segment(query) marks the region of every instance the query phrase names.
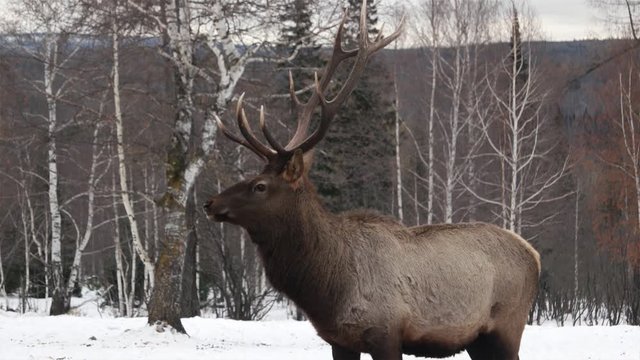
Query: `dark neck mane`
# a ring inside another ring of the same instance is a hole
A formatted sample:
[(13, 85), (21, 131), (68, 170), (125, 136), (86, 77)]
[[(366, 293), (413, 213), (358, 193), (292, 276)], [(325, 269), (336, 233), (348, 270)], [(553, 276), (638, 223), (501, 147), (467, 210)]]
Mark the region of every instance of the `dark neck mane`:
[(298, 190), (297, 203), (277, 221), (262, 224), (256, 228), (249, 230), (252, 240), (258, 245), (258, 249), (263, 261), (268, 279), (275, 288), (285, 294), (304, 310), (311, 319), (328, 318), (330, 313), (335, 310), (341, 296), (345, 295), (346, 257), (350, 256), (344, 242), (344, 237), (340, 236), (342, 219), (326, 211), (322, 205), (312, 185), (306, 180)]

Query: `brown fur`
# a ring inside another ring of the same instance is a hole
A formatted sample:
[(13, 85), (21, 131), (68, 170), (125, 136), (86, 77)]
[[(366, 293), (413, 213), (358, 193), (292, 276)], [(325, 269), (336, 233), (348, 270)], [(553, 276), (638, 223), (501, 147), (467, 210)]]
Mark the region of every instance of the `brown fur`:
[[(212, 199), (205, 207), (210, 216), (245, 227), (258, 247), (267, 275), (273, 286), (287, 295), (306, 313), (321, 337), (332, 345), (334, 359), (358, 359), (361, 352), (371, 353), (374, 360), (401, 359), (401, 353), (433, 357), (446, 357), (466, 349), (473, 359), (517, 359), (521, 335), (536, 291), (540, 266), (538, 253), (524, 240), (512, 232), (485, 223), (435, 225), (407, 228), (391, 218), (368, 211), (356, 211), (337, 215), (327, 212), (321, 204), (312, 185), (304, 175), (299, 179), (285, 179), (276, 172), (267, 171), (256, 178), (238, 184)], [(269, 190), (264, 194), (254, 194), (249, 191), (257, 181), (266, 183)]]

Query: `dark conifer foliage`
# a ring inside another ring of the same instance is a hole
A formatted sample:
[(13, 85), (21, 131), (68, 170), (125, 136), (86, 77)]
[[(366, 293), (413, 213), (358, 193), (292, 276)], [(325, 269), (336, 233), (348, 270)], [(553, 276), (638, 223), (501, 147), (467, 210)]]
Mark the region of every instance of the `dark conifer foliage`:
[(522, 51), (522, 42), (518, 10), (514, 7), (512, 11), (513, 12), (512, 27), (510, 39), (510, 56), (512, 63), (515, 62), (517, 69), (517, 79), (523, 84), (528, 81), (528, 61), (525, 55)]
[(295, 47), (316, 48), (314, 35), (311, 30), (313, 25), (311, 17), (310, 0), (288, 0), (284, 6), (284, 11), (279, 17), (283, 26), (281, 30), (280, 42), (283, 46), (291, 48)]
[[(346, 25), (347, 33), (347, 41), (356, 41), (355, 37), (358, 33), (358, 30), (361, 4), (361, 0), (348, 0), (349, 12), (349, 16), (350, 18)], [(367, 33), (374, 38), (379, 32), (378, 25), (377, 2), (373, 0), (367, 0)]]
[[(388, 69), (384, 67), (380, 59), (373, 59), (369, 64), (359, 83), (335, 119), (323, 143), (319, 145), (315, 158), (316, 165), (312, 172), (316, 184), (328, 207), (334, 211), (341, 211), (357, 208), (370, 208), (386, 213), (391, 213), (392, 193), (392, 172), (388, 170), (392, 163), (393, 151), (391, 125), (393, 118), (392, 94), (388, 90), (393, 88), (391, 75)], [(345, 47), (351, 48), (357, 40), (353, 37), (356, 33), (361, 1), (350, 0), (349, 27), (346, 32)], [(368, 33), (371, 39), (378, 34), (376, 4), (372, 1), (368, 1)], [(339, 81), (333, 84), (335, 92), (340, 85)], [(341, 79), (345, 79), (348, 74), (344, 73), (339, 74)]]

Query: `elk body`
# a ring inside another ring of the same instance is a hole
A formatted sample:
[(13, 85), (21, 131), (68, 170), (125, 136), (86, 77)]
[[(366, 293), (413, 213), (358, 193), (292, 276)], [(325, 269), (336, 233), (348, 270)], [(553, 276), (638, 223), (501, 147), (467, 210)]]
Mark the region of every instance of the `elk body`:
[[(291, 96), (298, 109), (298, 127), (291, 141), (285, 146), (279, 145), (265, 125), (264, 112), (260, 111), (260, 126), (270, 147), (259, 141), (252, 131), (242, 108), (242, 99), (238, 102), (237, 119), (243, 138), (228, 131), (220, 120), (218, 125), (226, 136), (250, 149), (267, 162), (263, 172), (254, 178), (236, 184), (208, 201), (204, 208), (210, 218), (235, 224), (246, 229), (257, 246), (271, 284), (290, 298), (305, 312), (320, 336), (331, 345), (334, 360), (360, 359), (360, 353), (371, 353), (373, 360), (402, 359), (402, 353), (428, 357), (447, 357), (466, 349), (472, 359), (517, 360), (521, 337), (537, 288), (540, 266), (538, 253), (524, 240), (512, 232), (484, 223), (433, 225), (407, 228), (393, 219), (366, 210), (334, 215), (325, 209), (307, 175), (313, 147), (321, 140), (338, 108), (351, 92), (371, 55), (398, 37), (400, 29), (384, 39), (381, 35), (371, 43), (366, 34), (366, 5), (363, 1), (361, 13), (359, 42), (357, 50), (344, 51), (341, 44), (345, 16), (338, 31), (332, 56), (321, 79), (316, 81), (315, 91), (306, 104), (299, 102), (291, 85)], [(324, 93), (339, 63), (353, 56), (354, 62), (350, 75), (334, 98), (327, 101)], [(307, 134), (313, 111), (318, 105), (321, 109), (320, 124), (311, 135)]]

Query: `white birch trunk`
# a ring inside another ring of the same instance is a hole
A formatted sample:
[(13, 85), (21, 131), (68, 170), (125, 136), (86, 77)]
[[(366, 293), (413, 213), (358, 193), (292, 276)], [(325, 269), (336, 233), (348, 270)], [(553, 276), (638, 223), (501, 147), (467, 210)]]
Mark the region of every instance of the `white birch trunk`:
[(432, 76), (430, 97), (429, 102), (430, 106), (427, 127), (428, 154), (427, 185), (428, 190), (427, 199), (427, 217), (426, 221), (429, 225), (433, 223), (434, 207), (434, 174), (435, 168), (434, 145), (435, 100), (437, 85), (437, 64), (439, 57), (437, 48), (435, 43), (432, 50)]
[(128, 290), (124, 267), (122, 258), (123, 254), (122, 253), (121, 240), (118, 221), (119, 216), (118, 205), (118, 200), (119, 196), (117, 194), (116, 176), (114, 172), (112, 180), (113, 197), (112, 198), (112, 206), (115, 220), (114, 227), (114, 254), (116, 265), (116, 273), (118, 296), (118, 305), (120, 316), (125, 316), (132, 313), (128, 307), (128, 302), (127, 298)]
[[(45, 236), (43, 241), (44, 245), (44, 260), (45, 270), (44, 274), (45, 290), (45, 303), (48, 303), (48, 299), (50, 298), (50, 268), (49, 263), (50, 265), (49, 246), (49, 237)], [(45, 234), (49, 234), (50, 222), (49, 217), (45, 217), (45, 227), (46, 229)]]
[[(519, 137), (520, 129), (520, 115), (519, 108), (523, 105), (519, 103), (518, 94), (518, 62), (514, 60), (512, 63), (512, 72), (510, 77), (511, 83), (511, 98), (510, 125), (509, 123), (511, 141), (510, 148), (511, 154), (511, 158), (508, 164), (511, 172), (509, 182), (509, 191), (508, 216), (507, 229), (516, 231), (516, 218), (518, 202), (518, 194), (520, 145)], [(513, 59), (517, 59), (520, 54), (516, 41), (513, 41), (512, 49)]]
[[(58, 194), (58, 173), (56, 141), (57, 133), (57, 95), (54, 91), (53, 87), (57, 74), (57, 55), (58, 49), (57, 42), (55, 37), (47, 36), (45, 41), (46, 57), (44, 64), (44, 87), (48, 112), (48, 186), (49, 208), (51, 223), (51, 275), (53, 282), (53, 294), (54, 298), (62, 299), (65, 295), (65, 287), (63, 275), (61, 235), (62, 222)], [(52, 315), (59, 314), (65, 312), (52, 306)]]
[(2, 248), (0, 245), (0, 297), (3, 297), (5, 300), (5, 310), (9, 310), (9, 301), (7, 296), (4, 272), (2, 254)]
[(573, 277), (574, 285), (573, 289), (574, 309), (573, 317), (574, 319), (574, 325), (581, 320), (577, 318), (579, 307), (579, 264), (578, 244), (579, 230), (579, 204), (580, 188), (579, 183), (576, 190), (575, 203), (575, 213), (574, 234), (573, 255), (574, 264), (573, 268), (574, 272)]
[[(150, 247), (150, 243), (151, 235), (150, 237), (151, 229), (149, 214), (150, 210), (149, 201), (144, 201), (144, 232), (146, 241), (144, 243), (144, 248), (145, 252), (151, 257)], [(150, 188), (148, 170), (146, 166), (143, 168), (143, 172), (144, 188), (145, 194), (150, 194)], [(143, 291), (145, 295), (145, 303), (148, 299), (148, 295), (151, 294), (147, 292), (149, 288), (150, 276), (149, 272), (145, 271), (143, 286)]]
[(146, 276), (148, 276), (150, 289), (145, 289), (149, 294), (155, 285), (154, 277), (155, 265), (142, 243), (133, 205), (132, 201), (129, 195), (129, 190), (127, 181), (128, 177), (127, 173), (124, 143), (123, 116), (122, 118), (119, 73), (119, 30), (115, 19), (112, 26), (113, 74), (113, 87), (114, 109), (117, 143), (118, 171), (122, 202), (130, 225), (132, 240), (135, 251), (144, 264)]
[[(464, 76), (463, 62), (461, 58), (461, 48), (459, 44), (455, 51), (455, 55), (453, 67), (453, 77), (449, 82), (449, 87), (451, 91), (452, 102), (451, 115), (449, 125), (449, 137), (446, 148), (445, 176), (444, 193), (445, 197), (444, 212), (444, 223), (453, 223), (454, 204), (453, 203), (455, 189), (460, 169), (456, 169), (458, 157), (458, 137), (460, 136), (461, 96), (463, 86)], [(460, 36), (460, 34), (455, 35)]]
[(131, 255), (130, 278), (130, 284), (129, 288), (130, 290), (127, 301), (128, 315), (130, 317), (134, 317), (135, 301), (136, 286), (137, 266), (137, 258), (135, 255), (135, 251), (132, 245), (131, 251), (132, 257)]
[(88, 244), (93, 232), (94, 209), (96, 186), (96, 175), (99, 157), (98, 142), (98, 137), (101, 126), (97, 124), (93, 133), (92, 156), (88, 182), (88, 191), (86, 227), (83, 235), (76, 248), (72, 265), (67, 285), (68, 299), (73, 291), (74, 286), (80, 275), (82, 257), (82, 253)]
[[(395, 149), (396, 171), (396, 191), (398, 211), (398, 217), (400, 222), (404, 222), (404, 213), (402, 197), (402, 172), (400, 138), (400, 122), (401, 122), (399, 110), (399, 94), (398, 87), (397, 68), (397, 64), (394, 64), (394, 82), (395, 100), (394, 98), (395, 106)], [(397, 43), (396, 45), (396, 51), (397, 49)]]
[(27, 218), (26, 209), (22, 209), (21, 217), (22, 221), (24, 236), (24, 245), (25, 277), (23, 287), (24, 285), (24, 296), (27, 297), (29, 296), (30, 282), (30, 245), (29, 228), (27, 224)]
[[(200, 274), (201, 270), (200, 265), (200, 242), (196, 240), (195, 247), (196, 245), (195, 253), (196, 251), (195, 257), (196, 265), (195, 263), (196, 272), (196, 276), (195, 280), (196, 284), (196, 291), (199, 300), (200, 298)], [(194, 182), (193, 198), (194, 204), (199, 204), (197, 193), (197, 183)], [(195, 228), (193, 229), (194, 233), (194, 239), (198, 237), (196, 232), (199, 224), (198, 218), (196, 218), (195, 223)]]

